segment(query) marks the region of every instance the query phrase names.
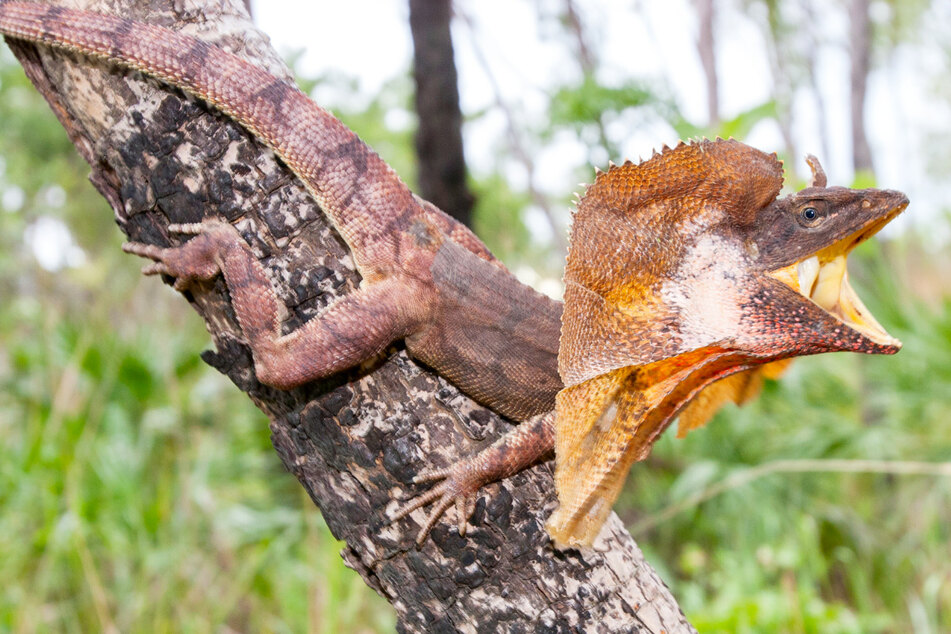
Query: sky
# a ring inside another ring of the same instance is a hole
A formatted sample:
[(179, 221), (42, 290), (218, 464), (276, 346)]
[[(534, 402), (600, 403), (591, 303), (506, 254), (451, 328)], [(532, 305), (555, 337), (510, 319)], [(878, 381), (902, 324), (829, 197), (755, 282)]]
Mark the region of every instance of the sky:
[[(545, 121), (546, 94), (577, 66), (562, 34), (551, 35), (538, 23), (535, 6), (557, 4), (522, 0), (459, 0), (453, 33), (464, 114), (490, 110), (464, 130), (468, 163), (476, 172), (491, 170), (493, 150), (506, 133), (503, 115), (491, 113), (496, 85), (504, 100), (527, 121)], [(269, 0), (254, 3), (255, 19), (280, 52), (305, 49), (299, 68), (310, 76), (331, 72), (357, 77), (360, 95), (340, 95), (319, 86), (314, 99), (333, 109), (334, 104), (358, 105), (390, 79), (409, 72), (412, 52), (406, 0), (368, 0), (356, 2)], [(884, 66), (878, 63), (870, 75), (866, 118), (879, 185), (908, 192), (912, 200), (912, 212), (896, 222), (898, 230), (918, 217), (927, 218), (942, 211), (950, 188), (929, 178), (926, 162), (930, 123), (948, 124), (948, 107), (929, 94), (928, 73), (940, 73), (947, 59), (928, 47), (900, 47)], [(702, 123), (706, 117), (705, 83), (694, 43), (697, 23), (689, 0), (576, 0), (602, 62), (601, 79), (666, 77), (681, 108), (690, 120)], [(819, 154), (832, 184), (851, 182), (847, 39), (848, 25), (843, 12), (823, 12), (820, 38), (834, 43), (818, 49), (821, 91), (829, 109), (829, 156), (823, 156), (815, 101), (805, 95), (795, 100), (799, 151)], [(717, 46), (721, 107), (725, 119), (769, 99), (771, 71), (758, 25), (731, 2), (719, 2)], [(563, 144), (538, 157), (538, 186), (555, 195), (576, 187), (572, 173), (582, 149)], [(610, 157), (616, 162), (650, 155), (652, 149), (678, 141), (673, 130), (664, 125), (632, 126), (620, 132), (624, 156)], [(782, 148), (778, 126), (768, 121), (755, 127), (744, 141), (768, 152)], [(803, 177), (809, 172), (801, 156), (794, 167)], [(947, 23), (951, 12), (939, 9), (936, 16)], [(885, 3), (876, 3), (872, 11), (889, 11)], [(517, 184), (521, 175), (515, 169), (508, 177)], [(396, 116), (394, 125), (403, 125), (405, 120)]]

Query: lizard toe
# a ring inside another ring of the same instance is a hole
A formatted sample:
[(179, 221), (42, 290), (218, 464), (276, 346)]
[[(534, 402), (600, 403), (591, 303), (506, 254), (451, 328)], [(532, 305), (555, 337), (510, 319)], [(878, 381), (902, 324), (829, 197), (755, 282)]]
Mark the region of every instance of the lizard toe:
[(148, 258), (157, 262), (160, 261), (163, 255), (164, 249), (153, 245), (137, 242), (126, 242), (121, 247), (124, 252), (138, 256)]
[(164, 262), (159, 261), (142, 267), (141, 272), (142, 274), (147, 276), (154, 275), (170, 275), (170, 272)]
[(414, 497), (399, 507), (393, 512), (391, 517), (392, 521), (397, 521), (404, 518), (412, 512), (422, 507), (443, 496), (444, 490), (444, 484), (439, 486)]
[(434, 508), (428, 517), (425, 523), (417, 534), (416, 541), (417, 546), (421, 546), (425, 541), (432, 529), (448, 508), (453, 502), (452, 498), (443, 497)]
[(461, 536), (466, 536), (468, 521), (474, 511), (480, 489), (487, 480), (479, 475), (478, 470), (473, 468), (468, 459), (449, 467), (421, 471), (413, 480), (414, 484), (442, 480), (437, 485), (411, 499), (398, 508), (392, 515), (392, 521), (400, 520), (413, 511), (435, 502), (435, 506), (427, 517), (417, 536), (417, 543), (422, 544), (432, 529), (450, 506), (455, 506), (457, 517), (457, 527)]
[(451, 467), (447, 467), (445, 468), (428, 468), (421, 471), (413, 478), (413, 484), (420, 484), (447, 479), (452, 474), (453, 468)]

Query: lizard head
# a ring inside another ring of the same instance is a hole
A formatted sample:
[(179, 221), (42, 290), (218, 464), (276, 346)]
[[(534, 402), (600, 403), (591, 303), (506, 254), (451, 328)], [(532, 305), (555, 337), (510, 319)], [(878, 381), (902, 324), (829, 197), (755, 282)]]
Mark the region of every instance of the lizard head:
[(565, 300), (558, 362), (564, 386), (556, 398), (556, 486), (560, 505), (547, 522), (548, 531), (558, 546), (590, 545), (606, 519), (633, 462), (646, 458), (654, 442), (678, 413), (693, 407), (691, 427), (706, 419), (727, 396), (738, 401), (748, 397), (751, 375), (769, 368), (765, 364), (797, 356), (840, 350), (887, 354), (897, 352), (901, 344), (884, 331), (849, 285), (844, 261), (855, 246), (872, 236), (906, 207), (908, 199), (899, 192), (828, 187), (819, 161), (809, 157), (814, 182), (802, 191), (778, 199), (784, 178), (778, 158), (732, 140), (702, 141), (666, 148), (647, 161), (614, 166), (599, 175), (577, 204), (565, 272)]
[[(825, 175), (817, 159), (809, 155), (807, 160), (814, 173), (809, 187), (776, 201), (759, 211), (753, 224), (742, 229), (750, 257), (750, 266), (794, 291), (793, 295), (766, 291), (778, 305), (769, 314), (779, 320), (772, 325), (772, 331), (793, 332), (798, 339), (794, 346), (794, 354), (843, 350), (868, 353), (893, 354), (901, 348), (900, 342), (888, 334), (865, 306), (850, 284), (846, 267), (847, 257), (857, 245), (873, 236), (907, 207), (908, 199), (903, 193), (889, 190), (827, 187)], [(776, 340), (774, 345), (781, 347), (793, 342)], [(804, 320), (808, 323), (808, 332), (799, 326)]]

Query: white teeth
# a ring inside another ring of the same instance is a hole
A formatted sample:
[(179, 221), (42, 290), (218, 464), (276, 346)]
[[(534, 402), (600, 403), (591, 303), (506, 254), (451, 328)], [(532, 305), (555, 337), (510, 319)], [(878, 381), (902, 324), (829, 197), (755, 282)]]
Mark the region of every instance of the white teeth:
[(811, 295), (811, 299), (826, 311), (832, 311), (838, 303), (841, 290), (842, 280), (846, 270), (846, 259), (845, 255), (840, 255), (822, 266), (819, 270), (815, 289)]
[(811, 293), (820, 269), (819, 261), (817, 256), (813, 256), (798, 263), (797, 268), (797, 272), (800, 289), (801, 294), (809, 298)]
[[(821, 264), (818, 256), (813, 256), (797, 263), (795, 271), (800, 292), (828, 313), (851, 328), (878, 344), (900, 348), (901, 342), (889, 335), (875, 319), (862, 302), (849, 283), (846, 265), (846, 254), (842, 254)], [(790, 286), (795, 284), (791, 267), (787, 267), (777, 272), (776, 278)]]

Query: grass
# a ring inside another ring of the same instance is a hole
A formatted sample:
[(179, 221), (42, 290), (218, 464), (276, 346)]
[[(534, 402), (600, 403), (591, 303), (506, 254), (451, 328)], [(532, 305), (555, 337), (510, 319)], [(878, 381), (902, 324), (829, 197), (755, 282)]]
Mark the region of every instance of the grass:
[(148, 281), (131, 291), (124, 302), (109, 293), (93, 300), (92, 311), (78, 313), (57, 305), (55, 298), (17, 297), (0, 308), (0, 576), (0, 631), (209, 631), (390, 631), (394, 626), (392, 611), (337, 556), (340, 549), (297, 481), (283, 470), (269, 443), (267, 421), (230, 383), (199, 361), (196, 353), (208, 342), (197, 317), (189, 314), (177, 298)]

